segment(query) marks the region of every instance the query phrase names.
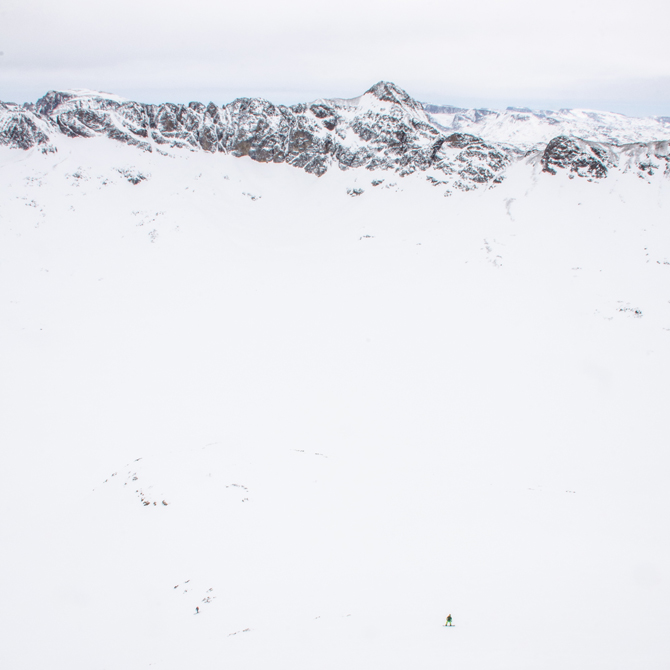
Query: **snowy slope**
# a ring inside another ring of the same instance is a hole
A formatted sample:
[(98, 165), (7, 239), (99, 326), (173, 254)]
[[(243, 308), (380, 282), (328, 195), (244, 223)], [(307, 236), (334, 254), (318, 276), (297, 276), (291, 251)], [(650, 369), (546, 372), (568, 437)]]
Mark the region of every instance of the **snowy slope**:
[[(320, 179), (294, 167), (199, 151), (165, 149), (165, 156), (104, 138), (58, 138), (56, 152), (0, 148), (0, 375), (2, 464), (0, 468), (2, 628), (0, 667), (128, 670), (202, 668), (458, 668), (462, 670), (667, 667), (670, 611), (667, 379), (670, 372), (670, 190), (664, 170), (609, 168), (607, 178), (578, 178), (555, 162), (582, 160), (568, 144), (509, 164), (506, 180), (495, 188), (445, 196), (419, 173), (402, 177), (390, 170), (328, 170)], [(441, 627), (450, 612), (457, 627)]]

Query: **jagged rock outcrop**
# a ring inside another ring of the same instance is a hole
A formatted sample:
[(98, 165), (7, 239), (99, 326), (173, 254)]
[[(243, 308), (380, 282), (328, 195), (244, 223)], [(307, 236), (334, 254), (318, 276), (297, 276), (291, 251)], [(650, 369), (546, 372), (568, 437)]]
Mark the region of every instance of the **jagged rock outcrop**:
[(543, 152), (541, 161), (543, 171), (552, 174), (556, 174), (556, 168), (565, 169), (582, 177), (593, 178), (603, 178), (607, 176), (609, 167), (616, 165), (617, 161), (615, 155), (603, 145), (587, 142), (564, 136), (558, 136), (550, 141)]
[(31, 112), (13, 104), (0, 102), (0, 145), (8, 146), (26, 150), (36, 146), (41, 146), (44, 151), (53, 150), (46, 125)]

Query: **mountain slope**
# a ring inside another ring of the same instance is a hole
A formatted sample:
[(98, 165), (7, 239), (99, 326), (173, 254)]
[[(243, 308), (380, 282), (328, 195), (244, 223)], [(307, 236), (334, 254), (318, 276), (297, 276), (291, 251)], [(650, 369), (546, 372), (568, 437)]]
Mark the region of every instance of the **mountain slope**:
[[(661, 167), (640, 171), (647, 149), (633, 146), (614, 168), (598, 143), (556, 144), (543, 164), (541, 151), (509, 164), (502, 184), (445, 198), (420, 169), (402, 178), (394, 170), (330, 169), (319, 179), (288, 164), (160, 145), (162, 154), (98, 135), (85, 139), (50, 133), (57, 152), (0, 148), (0, 443), (0, 529), (3, 537), (0, 667), (16, 669), (151, 670), (293, 668), (528, 670), (665, 668), (670, 620), (670, 535), (668, 531), (667, 379), (670, 372), (670, 287), (669, 182)], [(352, 103), (328, 103), (343, 118)], [(454, 629), (442, 627), (447, 613), (454, 615)], [(388, 104), (369, 95), (364, 104)]]

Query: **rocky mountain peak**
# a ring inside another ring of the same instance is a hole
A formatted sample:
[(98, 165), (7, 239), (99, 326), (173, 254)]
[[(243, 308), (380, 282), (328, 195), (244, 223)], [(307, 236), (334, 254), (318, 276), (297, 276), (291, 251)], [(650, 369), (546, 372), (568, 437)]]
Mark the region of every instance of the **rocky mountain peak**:
[(403, 89), (391, 82), (380, 81), (365, 92), (365, 95), (371, 95), (382, 101), (403, 105), (411, 108), (423, 112), (423, 106), (415, 100)]
[(75, 93), (67, 91), (59, 91), (51, 90), (38, 100), (35, 105), (35, 113), (42, 116), (49, 116), (54, 109), (60, 105), (76, 97)]

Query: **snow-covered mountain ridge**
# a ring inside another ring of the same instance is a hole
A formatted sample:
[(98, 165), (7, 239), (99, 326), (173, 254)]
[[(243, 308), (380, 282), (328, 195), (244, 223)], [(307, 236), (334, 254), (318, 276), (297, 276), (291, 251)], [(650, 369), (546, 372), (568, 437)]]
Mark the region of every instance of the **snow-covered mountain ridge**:
[(27, 150), (36, 147), (46, 152), (57, 150), (59, 136), (90, 138), (101, 135), (148, 152), (185, 149), (245, 156), (260, 162), (287, 163), (319, 176), (335, 165), (341, 169), (358, 168), (392, 170), (401, 176), (422, 171), (433, 184), (463, 190), (501, 183), (510, 164), (523, 157), (540, 161), (545, 171), (554, 175), (557, 167), (586, 178), (605, 178), (611, 169), (635, 170), (644, 178), (660, 170), (669, 175), (670, 156), (667, 139), (670, 135), (670, 118), (634, 119), (618, 114), (563, 110), (557, 113), (510, 109), (501, 113), (488, 110), (466, 110), (420, 103), (394, 84), (382, 81), (354, 99), (323, 99), (287, 107), (256, 98), (241, 98), (223, 106), (193, 102), (186, 105), (167, 103), (159, 105), (144, 104), (92, 91), (51, 91), (33, 104), (0, 103), (0, 145)]
[(538, 150), (558, 135), (567, 135), (589, 141), (620, 145), (635, 143), (646, 143), (670, 137), (670, 117), (658, 117), (638, 118), (610, 112), (578, 109), (563, 109), (556, 111), (509, 107), (503, 111), (484, 109), (471, 109), (425, 104), (424, 108), (433, 122), (446, 131), (471, 133), (490, 141), (525, 150)]

